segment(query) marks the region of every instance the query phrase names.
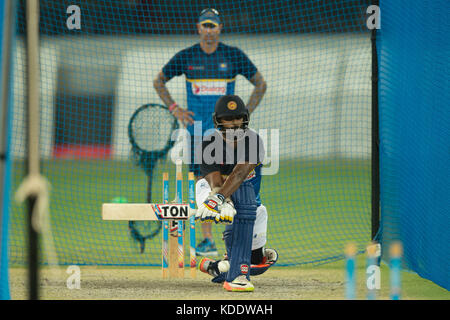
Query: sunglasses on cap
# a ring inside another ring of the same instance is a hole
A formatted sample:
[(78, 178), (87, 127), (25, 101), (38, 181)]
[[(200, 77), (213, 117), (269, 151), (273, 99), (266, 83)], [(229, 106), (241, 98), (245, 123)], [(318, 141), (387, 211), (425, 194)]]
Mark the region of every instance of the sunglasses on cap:
[(211, 12), (218, 16), (219, 16), (219, 12), (216, 9), (212, 8), (207, 8), (203, 10), (202, 10), (200, 14), (200, 16), (208, 12)]
[(212, 23), (206, 22), (208, 23), (202, 23), (201, 25), (206, 28), (213, 29), (217, 27), (218, 26)]

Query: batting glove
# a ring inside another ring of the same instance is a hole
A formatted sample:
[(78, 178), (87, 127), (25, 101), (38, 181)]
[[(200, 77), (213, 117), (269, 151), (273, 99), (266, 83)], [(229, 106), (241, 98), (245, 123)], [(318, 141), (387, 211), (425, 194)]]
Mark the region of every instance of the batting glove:
[(195, 216), (196, 219), (200, 219), (202, 221), (215, 221), (217, 216), (219, 215), (220, 209), (219, 207), (224, 203), (225, 199), (223, 195), (219, 194), (214, 194), (216, 195), (209, 195), (206, 199), (199, 207)]
[(220, 207), (219, 213), (215, 218), (215, 223), (231, 224), (233, 223), (233, 219), (236, 214), (236, 210), (235, 210), (233, 202), (231, 200), (227, 199)]

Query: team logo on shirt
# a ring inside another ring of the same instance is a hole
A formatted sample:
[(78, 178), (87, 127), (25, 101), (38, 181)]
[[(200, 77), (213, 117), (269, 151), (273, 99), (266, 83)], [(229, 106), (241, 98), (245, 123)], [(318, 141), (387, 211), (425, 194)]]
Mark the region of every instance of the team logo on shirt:
[(229, 110), (234, 110), (238, 107), (237, 106), (236, 102), (232, 101), (231, 101), (229, 102), (228, 102), (227, 106)]
[(226, 71), (227, 69), (227, 64), (225, 63), (220, 63), (219, 66), (219, 70), (222, 71)]

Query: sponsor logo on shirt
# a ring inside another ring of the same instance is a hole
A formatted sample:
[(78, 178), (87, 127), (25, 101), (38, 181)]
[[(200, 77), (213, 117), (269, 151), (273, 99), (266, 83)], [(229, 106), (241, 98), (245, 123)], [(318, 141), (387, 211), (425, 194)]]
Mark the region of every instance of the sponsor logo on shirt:
[(226, 94), (227, 84), (225, 81), (205, 81), (201, 82), (192, 82), (192, 91), (194, 95), (224, 95)]

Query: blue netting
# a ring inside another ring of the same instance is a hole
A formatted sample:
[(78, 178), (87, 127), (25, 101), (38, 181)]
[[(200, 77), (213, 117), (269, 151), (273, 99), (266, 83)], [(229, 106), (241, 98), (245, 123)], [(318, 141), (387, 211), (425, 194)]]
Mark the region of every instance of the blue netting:
[[(128, 122), (133, 112), (145, 103), (162, 103), (153, 86), (153, 79), (175, 53), (200, 41), (195, 26), (200, 10), (213, 6), (220, 11), (224, 27), (221, 37), (223, 43), (240, 48), (252, 60), (269, 85), (266, 94), (250, 120), (254, 130), (279, 130), (279, 168), (275, 174), (263, 176), (261, 198), (269, 213), (268, 246), (276, 248), (280, 253), (279, 265), (288, 265), (329, 261), (340, 257), (345, 244), (351, 241), (363, 248), (370, 240), (371, 51), (370, 34), (366, 27), (368, 1), (180, 1), (77, 1), (80, 11), (80, 29), (68, 29), (66, 21), (73, 13), (66, 12), (72, 1), (41, 1), (40, 35), (41, 83), (41, 142), (42, 172), (52, 183), (51, 202), (51, 222), (59, 262), (65, 264), (157, 265), (161, 263), (161, 235), (149, 240), (143, 254), (138, 253), (135, 243), (129, 238), (127, 222), (106, 222), (101, 220), (100, 205), (120, 196), (131, 202), (145, 202), (147, 198), (147, 176), (130, 158), (131, 147), (127, 137)], [(24, 106), (25, 102), (24, 47), (25, 18), (22, 1), (18, 19), (15, 58), (13, 134), (13, 188), (17, 188), (24, 175)], [(25, 264), (24, 207), (14, 203), (11, 207), (10, 256), (12, 264)], [(162, 171), (169, 171), (174, 178), (174, 166), (168, 157), (158, 163), (153, 172), (152, 200), (162, 200)], [(186, 78), (181, 76), (168, 81), (167, 86), (174, 100), (186, 108)], [(236, 79), (235, 92), (248, 102), (254, 86), (240, 74)], [(219, 251), (224, 252), (221, 234), (222, 226), (212, 228)]]
[(380, 100), (380, 135), (382, 222), (383, 234), (382, 245), (387, 249), (393, 241), (399, 240), (403, 242), (405, 266), (415, 271), (420, 275), (450, 290), (450, 252), (449, 248), (450, 208), (449, 186), (450, 178), (449, 143), (450, 139), (449, 120), (450, 82), (449, 63), (450, 41), (448, 36), (450, 29), (448, 18), (450, 3), (444, 0), (430, 2), (425, 6), (422, 1), (381, 1), (382, 25), (379, 44), (380, 78), (379, 94)]

